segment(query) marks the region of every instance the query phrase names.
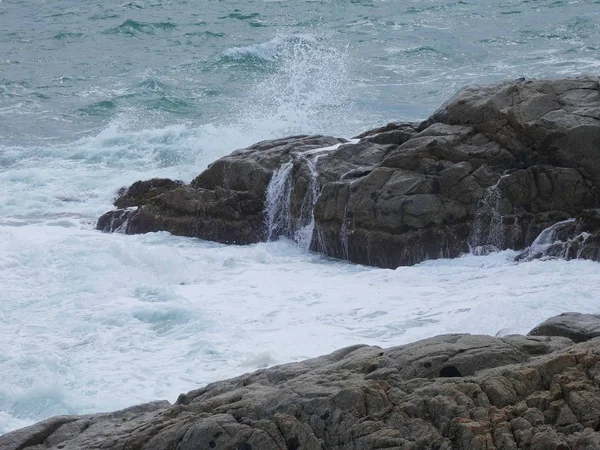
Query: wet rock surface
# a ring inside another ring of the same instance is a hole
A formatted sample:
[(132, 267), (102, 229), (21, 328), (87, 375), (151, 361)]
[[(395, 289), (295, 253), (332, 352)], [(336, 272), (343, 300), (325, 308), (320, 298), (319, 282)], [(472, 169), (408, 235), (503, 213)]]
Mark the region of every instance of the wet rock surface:
[[(418, 133), (388, 152), (384, 159), (368, 174), (356, 180), (342, 180), (325, 185), (315, 208), (316, 226), (312, 248), (330, 255), (363, 263), (391, 268), (439, 257), (455, 257), (470, 250), (481, 251), (488, 249), (522, 249), (529, 246), (543, 230), (560, 221), (580, 216), (583, 211), (598, 204), (600, 133), (600, 93), (597, 79), (586, 78), (575, 80), (534, 81), (522, 80), (484, 87), (471, 87), (462, 90), (428, 120), (419, 125)], [(595, 240), (579, 240), (579, 247), (569, 253), (581, 257), (595, 258), (598, 252), (590, 250)], [(588, 229), (598, 230), (588, 221)]]
[(533, 243), (516, 257), (517, 261), (526, 260), (559, 258), (568, 260), (575, 259), (586, 259), (600, 261), (600, 209), (581, 210), (576, 219), (569, 219), (558, 222), (544, 230)]
[(99, 230), (110, 232), (118, 231), (130, 234), (164, 231), (177, 235), (200, 238), (230, 244), (248, 244), (265, 240), (265, 193), (270, 180), (277, 169), (295, 157), (309, 151), (346, 142), (344, 139), (322, 136), (294, 136), (283, 139), (261, 142), (243, 150), (239, 150), (213, 163), (189, 184), (160, 179), (138, 182), (123, 191), (114, 203), (119, 209), (108, 212), (99, 219), (97, 226)]
[(164, 450), (169, 449), (297, 449), (471, 449), (588, 450), (600, 448), (600, 341), (577, 330), (600, 329), (600, 316), (571, 314), (548, 320), (573, 331), (581, 342), (575, 343), (543, 324), (536, 328), (538, 336), (517, 336), (495, 337), (460, 334), (439, 336), (403, 346), (386, 349), (359, 345), (342, 349), (323, 357), (261, 370), (181, 395), (174, 406), (164, 402), (154, 402), (107, 414), (56, 417), (0, 437), (0, 448), (5, 450), (74, 449)]
[(330, 256), (365, 264), (392, 268), (441, 257), (455, 257), (470, 251), (479, 252), (502, 249), (524, 250), (533, 244), (541, 233), (559, 222), (575, 219), (568, 234), (520, 256), (519, 260), (543, 257), (600, 259), (600, 163), (600, 87), (598, 77), (555, 80), (518, 80), (487, 86), (465, 87), (423, 123), (394, 123), (363, 133), (350, 143), (333, 137), (301, 136), (262, 142), (218, 160), (188, 185), (157, 189), (117, 200), (117, 207), (134, 206), (138, 209), (111, 211), (100, 219), (98, 229), (134, 233), (162, 230), (221, 242), (244, 244), (285, 235)]

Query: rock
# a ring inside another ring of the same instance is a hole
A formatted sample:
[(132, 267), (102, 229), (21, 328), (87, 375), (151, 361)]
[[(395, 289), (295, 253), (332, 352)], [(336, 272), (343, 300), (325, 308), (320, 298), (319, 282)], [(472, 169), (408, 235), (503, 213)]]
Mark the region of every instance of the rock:
[(379, 144), (391, 144), (400, 145), (402, 144), (414, 136), (419, 125), (418, 123), (410, 123), (392, 122), (382, 127), (365, 132), (357, 136), (357, 138), (366, 141)]
[[(326, 184), (315, 207), (315, 231), (312, 248), (332, 256), (367, 264), (392, 268), (438, 257), (455, 257), (475, 248), (520, 249), (529, 246), (542, 231), (555, 223), (579, 215), (599, 202), (600, 172), (598, 163), (590, 163), (600, 148), (600, 94), (597, 77), (571, 80), (551, 80), (506, 82), (491, 86), (465, 88), (419, 127), (419, 133), (389, 151), (381, 163), (363, 177)], [(593, 259), (598, 253), (590, 246), (594, 240), (588, 244), (587, 256)]]
[(600, 336), (600, 315), (592, 314), (584, 314), (573, 312), (567, 312), (551, 318), (535, 327), (529, 334), (531, 336), (561, 336), (566, 337), (575, 342), (584, 342)]
[(533, 243), (516, 257), (517, 262), (522, 260), (529, 261), (535, 259), (551, 259), (560, 258), (568, 260), (575, 259), (588, 259), (596, 261), (600, 261), (600, 209), (587, 209), (581, 211), (576, 219), (567, 219), (556, 223), (543, 230)]
[(323, 136), (294, 136), (288, 138), (258, 143), (246, 149), (237, 151), (217, 161), (189, 184), (163, 179), (153, 179), (145, 182), (139, 181), (121, 193), (114, 203), (119, 209), (104, 214), (98, 221), (97, 229), (107, 232), (117, 231), (132, 234), (160, 231), (167, 231), (176, 235), (200, 238), (230, 244), (246, 244), (258, 242), (265, 239), (265, 220), (264, 211), (265, 191), (274, 172), (282, 165), (305, 152), (345, 142), (346, 140)]
[[(0, 446), (3, 450), (78, 449), (162, 450), (167, 449), (364, 449), (387, 448), (410, 449), (530, 449), (560, 449), (583, 450), (598, 448), (600, 441), (600, 354), (596, 340), (576, 343), (562, 336), (519, 336), (495, 337), (454, 334), (435, 337), (403, 346), (386, 349), (358, 345), (342, 349), (326, 356), (270, 368), (212, 384), (180, 396), (175, 404), (155, 402), (108, 414), (56, 417), (0, 437)], [(558, 321), (576, 334), (581, 325), (563, 315), (548, 321)]]
[[(188, 185), (163, 182), (152, 189), (138, 182), (114, 203), (119, 209), (100, 218), (99, 230), (138, 233), (161, 230), (228, 243), (246, 244), (284, 235), (327, 255), (365, 264), (391, 268), (418, 263), (427, 259), (455, 257), (470, 251), (480, 253), (503, 249), (523, 250), (537, 243), (517, 259), (552, 257), (600, 259), (600, 165), (600, 78), (584, 77), (574, 79), (509, 81), (488, 86), (471, 86), (460, 91), (429, 118), (420, 124), (394, 122), (359, 135), (353, 142), (322, 136), (298, 136), (259, 143), (218, 160)], [(576, 224), (561, 228), (562, 240), (541, 244), (535, 240), (555, 224), (574, 218)]]
[(143, 206), (162, 193), (175, 189), (184, 185), (183, 181), (179, 180), (175, 181), (168, 179), (159, 179), (155, 178), (145, 181), (138, 181), (129, 187), (122, 190), (118, 193), (120, 194), (114, 203), (116, 207), (121, 209), (136, 206)]

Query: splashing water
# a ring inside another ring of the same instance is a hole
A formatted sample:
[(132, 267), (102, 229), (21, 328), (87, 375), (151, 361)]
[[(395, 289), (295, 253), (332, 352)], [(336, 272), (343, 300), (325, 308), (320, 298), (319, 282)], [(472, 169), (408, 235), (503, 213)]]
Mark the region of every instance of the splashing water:
[[(134, 236), (94, 232), (97, 216), (110, 209), (115, 191), (139, 179), (165, 177), (189, 181), (216, 159), (258, 141), (293, 134), (350, 136), (390, 121), (424, 119), (462, 85), (510, 78), (570, 75), (598, 72), (599, 9), (594, 2), (464, 2), (432, 0), (432, 7), (405, 8), (386, 1), (329, 2), (213, 2), (199, 14), (194, 2), (86, 2), (67, 0), (60, 2), (0, 2), (0, 63), (0, 268), (0, 434), (56, 414), (82, 414), (108, 411), (156, 399), (176, 400), (178, 393), (263, 366), (303, 359), (357, 343), (392, 346), (443, 333), (526, 332), (543, 319), (568, 309), (598, 314), (599, 266), (589, 261), (536, 261), (516, 266), (512, 252), (433, 261), (392, 271), (348, 264), (308, 252), (286, 240), (247, 246), (226, 246), (159, 233)], [(311, 186), (303, 202), (302, 223), (307, 224), (319, 179), (311, 174)], [(293, 234), (297, 220), (289, 215), (281, 225)], [(43, 17), (44, 27), (25, 27)], [(521, 13), (505, 15), (507, 8)]]
[[(320, 193), (319, 176), (317, 167), (319, 158), (326, 154), (339, 148), (343, 143), (315, 149), (292, 155), (292, 159), (281, 166), (273, 175), (267, 188), (265, 206), (266, 230), (267, 242), (282, 236), (291, 239), (304, 249), (309, 250), (315, 226), (314, 207)], [(294, 160), (305, 165), (308, 173), (309, 181), (300, 209), (298, 216), (294, 217), (292, 211), (291, 196), (294, 185), (293, 171), (294, 167)], [(359, 139), (351, 139), (349, 143), (357, 143)]]
[(290, 160), (279, 168), (273, 175), (267, 188), (265, 206), (267, 233), (266, 232), (267, 241), (271, 241), (282, 235), (286, 235), (293, 226), (293, 221), (290, 200), (293, 181), (291, 176), (293, 169), (293, 160)]
[(558, 222), (549, 227), (548, 227), (541, 232), (531, 245), (531, 249), (537, 249), (541, 250), (546, 248), (557, 241), (557, 232), (566, 225), (575, 222), (575, 219), (571, 218), (566, 220)]
[[(560, 252), (553, 251), (553, 256), (568, 259), (572, 248), (573, 240), (567, 238), (564, 242), (559, 236), (561, 231), (569, 229), (570, 225), (574, 223), (575, 219), (571, 218), (566, 220), (558, 222), (543, 230), (534, 241), (519, 257), (520, 260), (531, 261), (535, 259), (548, 257), (549, 249), (555, 244), (562, 244), (562, 248)], [(590, 234), (586, 232), (582, 232), (575, 238), (578, 248), (575, 257), (579, 258), (582, 251), (583, 251), (586, 240), (589, 238)]]
[(504, 236), (503, 217), (499, 210), (502, 199), (502, 192), (499, 185), (504, 176), (499, 179), (497, 183), (487, 188), (479, 203), (471, 235), (469, 239), (469, 245), (471, 249), (471, 253), (475, 255), (484, 255), (502, 250), (504, 243)]
[(299, 134), (307, 132), (314, 134), (323, 133), (345, 135), (351, 134), (358, 124), (353, 113), (354, 105), (348, 67), (350, 60), (346, 52), (325, 45), (318, 39), (301, 35), (282, 40), (279, 36), (274, 38), (278, 43), (273, 50), (272, 59), (277, 63), (274, 69), (251, 89), (248, 99), (242, 102), (243, 120), (252, 123), (275, 123), (281, 136)]
[(350, 198), (352, 191), (352, 187), (356, 180), (352, 180), (349, 185), (349, 189), (348, 200), (345, 205), (344, 209), (344, 213), (340, 230), (340, 240), (342, 248), (343, 254), (343, 258), (348, 261), (349, 257), (349, 244), (348, 213), (348, 206)]
[(317, 163), (319, 156), (315, 156), (311, 158), (302, 157), (307, 167), (309, 176), (309, 185), (303, 200), (298, 220), (299, 226), (294, 234), (294, 241), (307, 251), (311, 242), (315, 224), (314, 213), (314, 206), (318, 197), (320, 189), (318, 179)]

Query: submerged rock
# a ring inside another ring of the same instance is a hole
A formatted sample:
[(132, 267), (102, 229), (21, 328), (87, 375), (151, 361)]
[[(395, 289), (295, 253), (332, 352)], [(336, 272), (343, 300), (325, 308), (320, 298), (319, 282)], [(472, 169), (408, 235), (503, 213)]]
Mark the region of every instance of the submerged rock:
[[(590, 329), (600, 329), (600, 317), (571, 314), (552, 318), (533, 332), (549, 335), (495, 337), (458, 334), (440, 336), (403, 346), (386, 349), (359, 345), (339, 350), (326, 356), (261, 370), (180, 395), (176, 403), (154, 402), (107, 414), (56, 417), (0, 437), (0, 446), (3, 450), (76, 449), (162, 450), (222, 449), (269, 450), (292, 449), (373, 449), (514, 450), (583, 450), (600, 448), (600, 351), (598, 338), (576, 344), (561, 333), (563, 328), (583, 342), (596, 334), (585, 334)], [(545, 325), (552, 322), (562, 327), (559, 333)]]
[(600, 213), (595, 209), (600, 201), (600, 92), (598, 77), (555, 80), (519, 80), (491, 85), (464, 88), (423, 123), (394, 123), (363, 133), (352, 141), (320, 136), (301, 136), (262, 142), (218, 160), (188, 185), (142, 191), (143, 195), (118, 198), (116, 207), (135, 206), (135, 210), (118, 210), (107, 213), (98, 223), (99, 230), (132, 233), (165, 230), (177, 234), (230, 243), (245, 244), (284, 235), (327, 255), (369, 265), (393, 268), (435, 258), (459, 256), (464, 253), (504, 249), (522, 250), (530, 246), (543, 231), (559, 222), (575, 219), (577, 224), (558, 246), (536, 247), (519, 258), (530, 259), (541, 256), (600, 259)]

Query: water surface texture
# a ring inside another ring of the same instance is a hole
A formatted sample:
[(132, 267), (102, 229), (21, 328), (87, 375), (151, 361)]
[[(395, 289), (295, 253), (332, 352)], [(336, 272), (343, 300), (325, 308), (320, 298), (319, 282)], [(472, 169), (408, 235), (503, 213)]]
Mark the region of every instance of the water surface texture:
[(547, 316), (568, 310), (599, 312), (600, 266), (591, 262), (538, 261), (516, 265), (510, 252), (430, 262), (393, 271), (353, 265), (306, 252), (303, 247), (284, 241), (241, 247), (231, 247), (159, 233), (140, 236), (108, 235), (94, 231), (96, 217), (110, 208), (116, 190), (137, 180), (157, 176), (190, 180), (218, 157), (259, 140), (300, 133), (324, 133), (347, 137), (392, 120), (417, 120), (425, 118), (461, 86), (518, 77), (569, 76), (598, 72), (600, 65), (600, 1), (517, 0), (498, 2), (367, 0), (277, 1), (252, 0), (45, 2), (2, 0), (0, 4), (0, 434), (52, 415), (104, 411), (156, 399), (175, 400), (177, 394), (244, 371), (319, 355), (355, 343), (392, 346), (441, 333), (461, 331), (486, 334), (525, 332)]

